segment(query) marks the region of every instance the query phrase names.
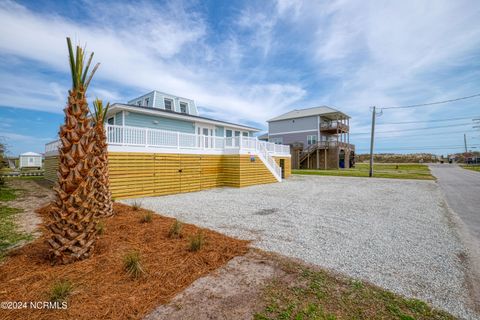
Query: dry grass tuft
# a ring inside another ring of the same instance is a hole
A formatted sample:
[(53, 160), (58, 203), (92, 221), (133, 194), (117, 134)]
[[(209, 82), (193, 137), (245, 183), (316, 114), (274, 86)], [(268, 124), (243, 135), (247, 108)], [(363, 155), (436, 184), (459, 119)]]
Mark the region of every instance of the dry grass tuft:
[(176, 219), (175, 219), (171, 226), (171, 227), (169, 231), (169, 238), (181, 238), (182, 236), (182, 230), (183, 226), (182, 222), (181, 222)]
[(105, 223), (103, 221), (99, 221), (96, 225), (96, 230), (98, 235), (103, 235), (103, 234), (105, 231)]
[(148, 223), (152, 222), (153, 217), (153, 213), (150, 211), (149, 211), (145, 213), (142, 217), (140, 221), (142, 222), (140, 223)]
[(73, 288), (73, 286), (70, 281), (66, 280), (59, 280), (61, 281), (56, 281), (51, 288), (49, 296), (51, 302), (62, 302), (67, 300), (67, 298), (70, 294)]
[(145, 274), (145, 272), (142, 266), (141, 262), (140, 253), (137, 251), (131, 251), (124, 256), (124, 268), (127, 273), (128, 274), (133, 278), (138, 278), (144, 274)]
[(195, 235), (190, 238), (189, 250), (193, 252), (199, 251), (204, 245), (205, 241), (205, 239), (203, 233), (200, 231), (198, 231)]
[(133, 201), (132, 205), (131, 206), (134, 211), (137, 211), (141, 209), (142, 207), (142, 203), (138, 201)]

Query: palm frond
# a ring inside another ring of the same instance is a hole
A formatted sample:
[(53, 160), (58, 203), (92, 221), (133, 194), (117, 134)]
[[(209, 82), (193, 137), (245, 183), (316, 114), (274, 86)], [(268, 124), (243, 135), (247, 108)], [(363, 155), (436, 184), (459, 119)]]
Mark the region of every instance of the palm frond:
[(85, 81), (90, 65), (93, 58), (94, 53), (92, 52), (90, 56), (84, 71), (82, 77), (81, 81), (83, 82), (81, 83), (85, 83)]
[(95, 114), (92, 115), (95, 120), (96, 123), (104, 123), (106, 118), (106, 115), (109, 109), (110, 105), (108, 102), (106, 106), (103, 105), (103, 101), (97, 98), (93, 101), (94, 109)]
[(94, 68), (88, 76), (88, 73), (93, 57), (94, 53), (91, 53), (88, 60), (85, 65), (85, 48), (81, 48), (80, 46), (76, 46), (76, 51), (74, 54), (71, 40), (68, 36), (67, 38), (67, 43), (69, 54), (69, 60), (71, 72), (72, 80), (72, 88), (77, 88), (82, 87), (86, 92), (88, 86), (92, 79), (94, 74), (99, 67), (99, 63), (96, 64)]
[(68, 36), (67, 39), (67, 44), (69, 52), (69, 59), (71, 71), (72, 81), (72, 87), (74, 87), (76, 86), (75, 77), (76, 79), (75, 72), (76, 70), (75, 65), (75, 61), (71, 40)]
[(93, 76), (98, 68), (100, 64), (101, 63), (97, 63), (90, 74), (90, 75), (87, 80), (85, 84), (84, 82), (85, 91), (87, 89), (89, 85), (91, 80), (92, 80)]

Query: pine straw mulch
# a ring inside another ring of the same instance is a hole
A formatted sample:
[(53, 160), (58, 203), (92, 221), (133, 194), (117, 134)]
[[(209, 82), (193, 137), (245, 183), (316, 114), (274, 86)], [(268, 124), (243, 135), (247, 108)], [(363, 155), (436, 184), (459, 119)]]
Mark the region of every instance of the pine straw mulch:
[[(59, 280), (69, 280), (73, 285), (73, 290), (68, 299), (68, 308), (64, 310), (38, 310), (33, 309), (11, 310), (0, 310), (0, 318), (5, 319), (140, 319), (158, 306), (167, 302), (197, 279), (220, 267), (236, 256), (245, 254), (248, 250), (248, 241), (238, 240), (207, 229), (203, 229), (187, 224), (183, 224), (183, 237), (179, 239), (169, 239), (168, 234), (174, 219), (153, 214), (151, 223), (141, 223), (141, 218), (149, 211), (144, 209), (134, 210), (130, 206), (114, 204), (115, 216), (104, 220), (105, 229), (97, 242), (94, 255), (88, 259), (68, 265), (52, 266), (46, 258), (48, 248), (44, 236), (29, 244), (12, 252), (4, 263), (0, 265), (0, 301), (49, 301), (52, 285)], [(138, 279), (131, 278), (123, 269), (123, 255), (136, 249), (140, 252), (142, 264), (146, 273)], [(193, 253), (188, 250), (190, 237), (201, 231), (207, 243), (198, 251)], [(46, 207), (38, 210), (45, 222), (48, 218), (49, 208)]]

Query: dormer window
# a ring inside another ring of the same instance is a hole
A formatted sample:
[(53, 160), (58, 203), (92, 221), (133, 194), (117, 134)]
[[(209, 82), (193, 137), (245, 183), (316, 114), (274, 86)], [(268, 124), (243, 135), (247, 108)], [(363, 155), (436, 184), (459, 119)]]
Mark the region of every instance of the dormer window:
[(187, 110), (188, 104), (184, 102), (180, 102), (180, 112), (183, 113), (187, 113)]
[(140, 100), (138, 100), (137, 103), (138, 106), (141, 106), (142, 105), (142, 101)]
[(149, 98), (145, 98), (145, 106), (148, 106), (149, 102)]
[(165, 110), (172, 111), (173, 111), (173, 100), (171, 99), (165, 98), (164, 101)]

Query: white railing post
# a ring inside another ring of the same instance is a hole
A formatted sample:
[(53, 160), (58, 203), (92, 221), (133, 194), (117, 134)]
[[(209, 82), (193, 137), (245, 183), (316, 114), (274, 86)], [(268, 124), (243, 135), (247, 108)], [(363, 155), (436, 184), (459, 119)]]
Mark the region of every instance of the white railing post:
[(148, 138), (149, 134), (149, 130), (150, 129), (146, 128), (145, 133), (145, 144), (147, 148), (149, 145), (149, 140)]

